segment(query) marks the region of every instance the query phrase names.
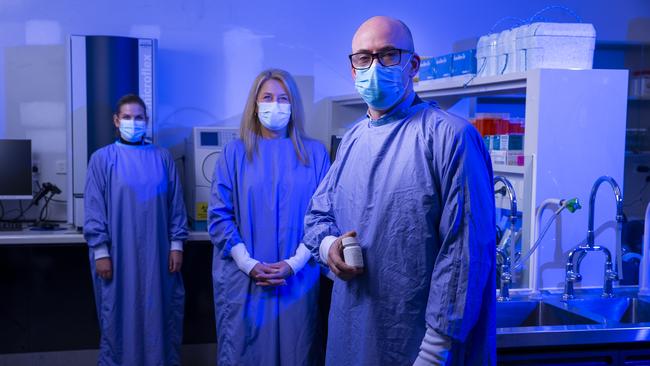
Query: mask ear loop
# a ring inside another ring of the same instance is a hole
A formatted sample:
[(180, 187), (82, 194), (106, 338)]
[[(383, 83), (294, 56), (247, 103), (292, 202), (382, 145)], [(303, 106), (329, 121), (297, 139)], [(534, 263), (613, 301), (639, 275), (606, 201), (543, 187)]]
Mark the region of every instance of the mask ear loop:
[[(405, 64), (401, 69), (402, 73), (403, 72), (408, 64), (412, 61), (413, 57), (413, 53), (410, 53), (410, 56), (408, 60)], [(407, 88), (410, 82), (411, 85), (413, 82), (413, 78), (411, 77), (409, 77), (409, 80), (406, 86)]]
[(413, 57), (413, 53), (410, 53), (410, 56), (408, 60), (402, 68), (401, 71), (404, 71), (407, 65), (412, 61)]

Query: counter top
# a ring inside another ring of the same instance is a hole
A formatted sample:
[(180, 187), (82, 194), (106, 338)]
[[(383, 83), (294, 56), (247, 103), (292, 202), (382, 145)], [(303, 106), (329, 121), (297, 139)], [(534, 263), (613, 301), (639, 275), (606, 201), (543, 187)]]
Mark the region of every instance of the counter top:
[[(12, 231), (0, 232), (0, 245), (30, 245), (34, 244), (41, 245), (46, 245), (51, 244), (55, 245), (66, 244), (86, 244), (83, 234), (76, 230), (70, 229), (43, 231), (32, 230)], [(207, 232), (201, 231), (190, 231), (187, 243), (209, 241), (209, 236)]]

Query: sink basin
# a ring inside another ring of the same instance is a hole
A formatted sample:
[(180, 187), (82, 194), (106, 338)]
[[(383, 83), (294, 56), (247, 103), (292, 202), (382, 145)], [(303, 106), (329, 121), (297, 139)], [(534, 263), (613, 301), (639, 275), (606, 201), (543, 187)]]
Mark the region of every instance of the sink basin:
[(613, 320), (619, 322), (627, 310), (629, 301), (633, 299), (627, 298), (596, 298), (582, 298), (566, 301), (565, 305), (567, 310), (572, 311), (581, 312), (585, 311), (603, 317), (608, 320)]
[(621, 323), (643, 323), (650, 322), (650, 303), (640, 300), (634, 297), (629, 303), (626, 311), (620, 320)]
[(519, 327), (540, 326), (574, 325), (591, 324), (598, 324), (596, 321), (567, 310), (561, 308), (541, 301), (511, 301), (497, 303), (496, 318), (497, 328)]
[(566, 302), (567, 310), (581, 312), (585, 311), (591, 313), (596, 314), (610, 320), (622, 323), (639, 323), (650, 322), (650, 303), (636, 298), (630, 298), (625, 297), (621, 298), (594, 298), (571, 300)]

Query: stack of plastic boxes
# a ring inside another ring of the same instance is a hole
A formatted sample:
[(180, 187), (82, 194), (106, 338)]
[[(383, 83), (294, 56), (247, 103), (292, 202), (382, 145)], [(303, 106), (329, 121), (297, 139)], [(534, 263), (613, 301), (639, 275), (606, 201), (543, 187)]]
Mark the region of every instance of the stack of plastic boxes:
[(540, 68), (580, 69), (592, 69), (596, 33), (592, 24), (578, 23), (559, 23), (537, 22), (480, 37), (477, 44), (478, 77), (500, 75)]
[(476, 73), (476, 50), (473, 49), (437, 57), (422, 57), (418, 77), (420, 81), (439, 79), (463, 75), (472, 75)]
[(487, 114), (477, 113), (475, 118), (471, 122), (483, 137), (486, 145), (490, 153), (493, 165), (507, 165), (524, 166), (524, 153), (523, 155), (524, 143), (525, 123), (523, 119), (515, 118), (510, 118), (508, 114)]

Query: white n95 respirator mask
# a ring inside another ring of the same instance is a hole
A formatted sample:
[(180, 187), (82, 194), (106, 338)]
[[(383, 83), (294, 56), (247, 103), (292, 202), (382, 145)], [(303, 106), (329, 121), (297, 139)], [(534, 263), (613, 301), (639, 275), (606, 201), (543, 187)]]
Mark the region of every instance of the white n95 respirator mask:
[(291, 116), (291, 104), (285, 103), (276, 103), (278, 102), (264, 103), (261, 102), (257, 104), (258, 108), (258, 117), (263, 126), (270, 130), (275, 131), (282, 130), (287, 126)]
[(142, 120), (124, 119), (120, 119), (120, 123), (119, 128), (120, 134), (123, 139), (129, 142), (137, 142), (141, 141), (144, 136), (146, 132), (146, 121)]

